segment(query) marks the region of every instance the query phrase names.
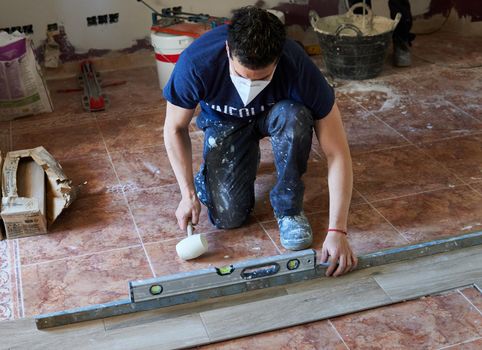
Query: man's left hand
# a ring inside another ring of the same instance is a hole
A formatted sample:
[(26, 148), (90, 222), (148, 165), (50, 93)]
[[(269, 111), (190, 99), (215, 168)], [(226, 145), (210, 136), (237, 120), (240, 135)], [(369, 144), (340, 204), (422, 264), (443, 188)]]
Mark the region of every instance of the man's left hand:
[(356, 267), (357, 263), (357, 258), (350, 246), (345, 234), (338, 232), (328, 232), (328, 233), (323, 244), (322, 250), (321, 261), (323, 263), (329, 262), (330, 264), (326, 272), (326, 276), (332, 276), (337, 277), (350, 271)]

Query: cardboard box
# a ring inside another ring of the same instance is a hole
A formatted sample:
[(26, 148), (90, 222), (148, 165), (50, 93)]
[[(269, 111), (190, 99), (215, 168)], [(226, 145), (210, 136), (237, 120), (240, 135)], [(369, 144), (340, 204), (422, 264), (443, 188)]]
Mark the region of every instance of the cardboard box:
[(44, 147), (38, 147), (33, 149), (9, 152), (5, 157), (2, 169), (2, 198), (0, 215), (3, 219), (7, 238), (11, 239), (47, 233), (48, 227), (53, 223), (63, 210), (69, 206), (75, 198), (75, 192), (71, 186), (71, 182), (64, 173), (60, 165)]

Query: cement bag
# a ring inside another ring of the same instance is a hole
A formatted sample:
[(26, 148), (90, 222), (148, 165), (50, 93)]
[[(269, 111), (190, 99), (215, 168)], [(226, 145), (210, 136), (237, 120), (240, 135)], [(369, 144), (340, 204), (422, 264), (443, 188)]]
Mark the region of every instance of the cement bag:
[(0, 121), (5, 121), (14, 119), (18, 117), (45, 112), (52, 112), (53, 108), (50, 96), (40, 70), (40, 66), (36, 62), (31, 43), (29, 39), (22, 34), (17, 32), (10, 34), (0, 30)]

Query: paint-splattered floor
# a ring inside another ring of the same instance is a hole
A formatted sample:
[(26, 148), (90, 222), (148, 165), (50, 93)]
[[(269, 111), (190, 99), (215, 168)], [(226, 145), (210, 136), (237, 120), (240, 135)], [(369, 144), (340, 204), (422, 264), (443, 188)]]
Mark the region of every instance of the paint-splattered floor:
[[(174, 212), (179, 199), (178, 189), (163, 146), (162, 130), (165, 102), (160, 98), (155, 68), (150, 67), (103, 74), (104, 82), (126, 79), (128, 84), (106, 89), (112, 104), (106, 113), (90, 114), (82, 110), (78, 93), (60, 94), (55, 90), (76, 86), (76, 79), (49, 81), (56, 112), (0, 123), (0, 150), (5, 151), (43, 145), (58, 159), (76, 184), (84, 184), (79, 198), (61, 217), (48, 235), (0, 242), (0, 320), (4, 320), (110, 301), (127, 297), (127, 281), (194, 269), (283, 252), (269, 203), (269, 191), (275, 180), (269, 141), (262, 142), (263, 152), (256, 188), (257, 203), (252, 220), (242, 229), (222, 232), (210, 226), (205, 210), (196, 231), (206, 233), (211, 249), (210, 253), (194, 262), (184, 263), (176, 258), (174, 246), (183, 235), (177, 227)], [(355, 185), (348, 235), (357, 254), (482, 229), (482, 38), (467, 38), (441, 32), (428, 36), (419, 36), (413, 44), (414, 64), (410, 69), (396, 69), (387, 64), (382, 75), (376, 79), (359, 82), (338, 82), (337, 94), (353, 155)], [(383, 349), (410, 349), (427, 348), (474, 349), (482, 347), (482, 295), (472, 287), (442, 295), (391, 306), (207, 347), (219, 349)], [(326, 165), (314, 142), (306, 183), (305, 208), (317, 236), (313, 248), (320, 248), (327, 223)], [(199, 167), (201, 159), (202, 134), (192, 126), (194, 162)]]

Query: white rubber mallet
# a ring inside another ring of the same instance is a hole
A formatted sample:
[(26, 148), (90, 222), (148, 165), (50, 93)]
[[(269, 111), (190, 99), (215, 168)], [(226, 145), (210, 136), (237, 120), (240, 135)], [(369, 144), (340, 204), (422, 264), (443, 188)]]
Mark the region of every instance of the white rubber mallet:
[(191, 222), (188, 222), (187, 231), (188, 236), (179, 242), (176, 246), (176, 251), (179, 257), (183, 260), (188, 260), (196, 258), (208, 251), (208, 243), (205, 237), (200, 234), (193, 234), (193, 227)]

